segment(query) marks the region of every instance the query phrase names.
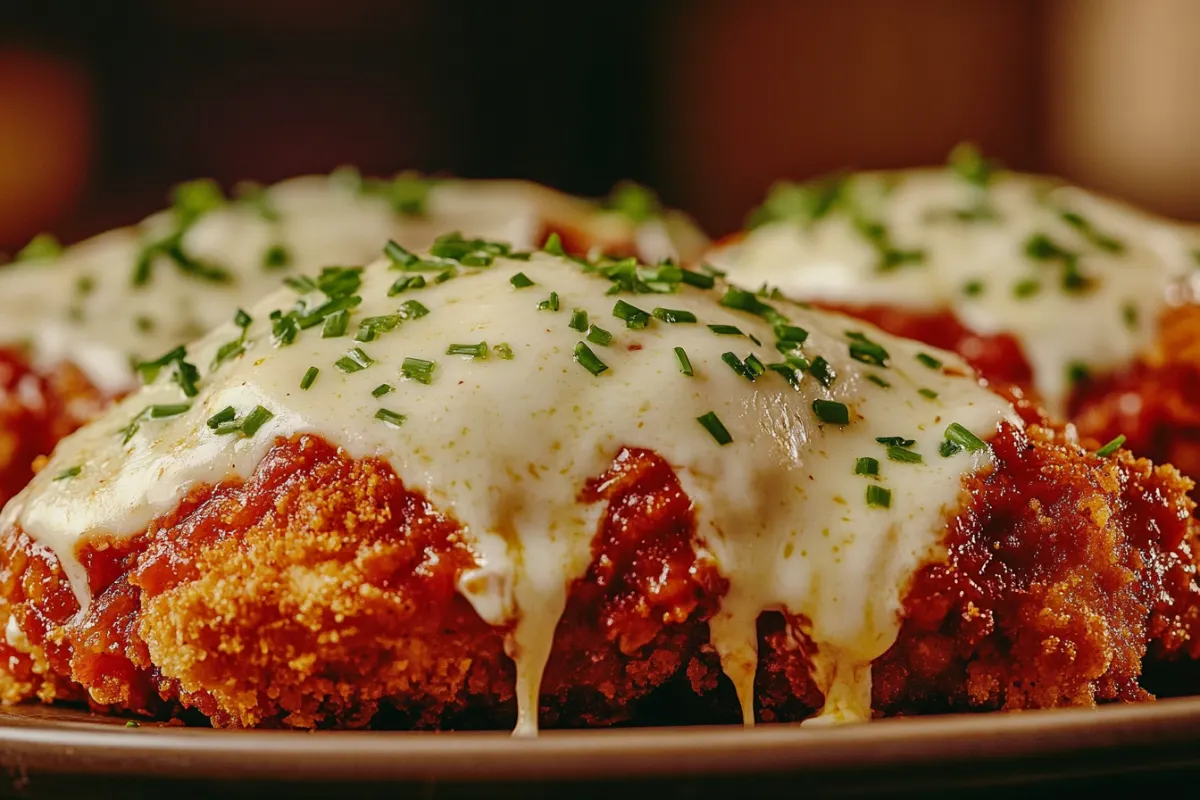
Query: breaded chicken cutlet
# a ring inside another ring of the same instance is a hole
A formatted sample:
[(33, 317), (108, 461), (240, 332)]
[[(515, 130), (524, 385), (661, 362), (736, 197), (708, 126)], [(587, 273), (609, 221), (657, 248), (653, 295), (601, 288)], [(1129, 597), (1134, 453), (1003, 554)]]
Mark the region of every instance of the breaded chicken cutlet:
[(92, 417), (110, 401), (137, 387), (133, 365), (199, 336), (279, 285), (286, 278), (332, 264), (358, 264), (373, 257), (388, 238), (415, 250), (431, 246), (438, 236), (454, 232), (502, 241), (524, 248), (540, 246), (553, 231), (572, 254), (585, 255), (594, 250), (656, 261), (666, 258), (693, 258), (708, 242), (689, 220), (677, 212), (661, 210), (651, 193), (632, 185), (621, 185), (605, 203), (576, 198), (530, 182), (433, 179), (404, 174), (389, 180), (365, 179), (348, 169), (330, 175), (294, 178), (269, 187), (241, 185), (230, 199), (212, 181), (195, 181), (175, 188), (172, 208), (131, 227), (111, 231), (62, 250), (48, 237), (39, 237), (10, 265), (0, 268), (0, 505), (30, 480), (33, 457), (49, 453), (57, 440)]
[[(385, 258), (364, 268), (330, 268), (267, 297), (197, 342), (145, 365), (147, 385), (68, 438), (0, 518), (0, 613), (7, 622), (4, 700), (87, 698), (94, 706), (150, 714), (202, 713), (216, 726), (360, 727), (390, 723), (415, 728), (579, 726), (711, 718), (846, 721), (881, 715), (1050, 707), (1150, 699), (1138, 681), (1148, 646), (1179, 652), (1190, 642), (1195, 528), (1187, 478), (1111, 446), (1092, 453), (1046, 422), (1017, 388), (988, 386), (956, 355), (892, 336), (856, 319), (750, 294), (703, 272), (626, 260), (574, 261), (552, 240), (545, 254), (477, 241), (441, 257), (388, 244)], [(414, 286), (409, 277), (449, 272), (447, 279)]]

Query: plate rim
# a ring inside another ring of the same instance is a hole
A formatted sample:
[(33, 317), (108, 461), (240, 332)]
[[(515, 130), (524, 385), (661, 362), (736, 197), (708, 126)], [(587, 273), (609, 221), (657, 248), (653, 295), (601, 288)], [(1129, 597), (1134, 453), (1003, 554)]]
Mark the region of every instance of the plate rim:
[(23, 772), (103, 775), (124, 774), (181, 778), (321, 780), (431, 780), (455, 782), (627, 778), (802, 772), (816, 774), (964, 764), (996, 765), (1012, 761), (1089, 757), (1100, 767), (1123, 763), (1146, 767), (1148, 758), (1171, 764), (1200, 763), (1200, 696), (1097, 708), (912, 717), (827, 727), (794, 724), (647, 728), (542, 732), (538, 737), (518, 737), (505, 732), (237, 731), (145, 726), (135, 728), (97, 721), (84, 711), (66, 721), (24, 716), (12, 709), (0, 709), (0, 765)]

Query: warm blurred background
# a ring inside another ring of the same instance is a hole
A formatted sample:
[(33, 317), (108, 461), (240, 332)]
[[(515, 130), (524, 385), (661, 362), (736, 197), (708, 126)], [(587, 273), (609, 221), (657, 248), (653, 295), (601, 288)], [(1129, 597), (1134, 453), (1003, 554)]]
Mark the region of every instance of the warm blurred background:
[(527, 177), (583, 194), (603, 194), (618, 178), (634, 178), (657, 188), (667, 202), (692, 211), (713, 234), (732, 230), (776, 177), (804, 177), (842, 166), (883, 167), (940, 161), (954, 142), (970, 138), (1013, 167), (1053, 171), (1179, 217), (1200, 217), (1200, 3), (1195, 0), (379, 0), (0, 0), (0, 250), (11, 249), (45, 228), (71, 239), (137, 219), (161, 206), (170, 183), (197, 176), (268, 181), (351, 163), (376, 174), (412, 168), (478, 177)]

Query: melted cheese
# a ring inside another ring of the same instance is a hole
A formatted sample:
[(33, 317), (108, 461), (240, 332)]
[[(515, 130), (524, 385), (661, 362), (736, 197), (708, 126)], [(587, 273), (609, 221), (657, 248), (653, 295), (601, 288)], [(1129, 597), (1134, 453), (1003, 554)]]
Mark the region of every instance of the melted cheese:
[[(1192, 230), (1095, 195), (1039, 177), (1001, 172), (984, 190), (947, 170), (926, 169), (894, 173), (864, 173), (850, 178), (843, 196), (849, 202), (813, 223), (784, 220), (771, 222), (748, 232), (743, 239), (713, 252), (709, 260), (729, 273), (730, 280), (757, 289), (764, 282), (795, 298), (853, 305), (880, 304), (923, 311), (952, 310), (967, 327), (984, 334), (1008, 333), (1018, 341), (1032, 368), (1037, 389), (1052, 410), (1061, 411), (1071, 386), (1070, 375), (1080, 366), (1095, 374), (1124, 366), (1153, 341), (1157, 319), (1179, 279), (1195, 270), (1193, 251), (1200, 237)], [(1084, 292), (1064, 288), (1062, 259), (1035, 259), (1026, 254), (1030, 238), (1039, 235), (1077, 255), (1078, 270), (1090, 283)], [(854, 217), (881, 223), (897, 250), (922, 250), (924, 259), (881, 271), (879, 249), (855, 226)], [(1063, 212), (1078, 215), (1099, 235), (1116, 241), (1121, 252), (1112, 252), (1065, 218)], [(983, 207), (992, 210), (993, 218), (964, 220), (954, 214)]]
[[(136, 385), (130, 364), (155, 356), (173, 344), (189, 341), (230, 318), (234, 310), (277, 288), (288, 271), (310, 272), (324, 265), (361, 264), (378, 256), (382, 244), (390, 238), (413, 250), (428, 247), (438, 235), (455, 231), (524, 248), (540, 246), (539, 238), (547, 225), (574, 230), (601, 251), (634, 245), (645, 261), (694, 257), (708, 243), (688, 220), (675, 212), (637, 224), (619, 213), (601, 211), (595, 204), (531, 183), (516, 181), (439, 181), (431, 184), (423, 215), (397, 214), (383, 195), (360, 192), (356, 186), (334, 177), (312, 176), (287, 180), (266, 190), (266, 201), (277, 219), (266, 219), (256, 204), (235, 201), (206, 213), (185, 232), (181, 247), (192, 259), (222, 268), (231, 278), (223, 283), (187, 275), (163, 255), (154, 260), (149, 281), (136, 287), (131, 277), (143, 246), (172, 232), (174, 214), (162, 212), (136, 226), (108, 232), (67, 249), (54, 263), (17, 263), (0, 270), (0, 344), (28, 344), (36, 365), (46, 369), (64, 361), (75, 363), (104, 392), (116, 395)], [(283, 269), (264, 266), (264, 255), (273, 247), (282, 247), (290, 259)]]
[[(144, 421), (126, 445), (118, 431), (150, 405), (185, 402), (181, 389), (166, 375), (115, 405), (104, 417), (60, 442), (49, 464), (3, 512), (0, 527), (16, 523), (59, 557), (83, 606), (90, 600), (76, 548), (98, 534), (133, 535), (173, 508), (191, 487), (250, 475), (278, 436), (317, 433), (352, 456), (385, 458), (404, 482), (461, 523), (479, 566), (461, 578), (460, 589), (487, 622), (508, 627), (518, 675), (521, 732), (535, 730), (538, 686), (569, 585), (586, 571), (604, 504), (581, 505), (577, 498), (588, 479), (603, 473), (623, 446), (653, 449), (671, 464), (695, 507), (697, 544), (731, 582), (711, 627), (711, 638), (752, 722), (757, 618), (765, 610), (784, 609), (807, 620), (805, 631), (816, 645), (815, 678), (827, 698), (824, 719), (866, 719), (870, 712), (870, 662), (888, 649), (898, 635), (902, 598), (917, 567), (939, 557), (947, 517), (960, 506), (963, 476), (993, 464), (989, 448), (942, 457), (937, 450), (949, 423), (956, 421), (987, 440), (1004, 420), (1020, 425), (1008, 403), (984, 388), (954, 355), (931, 350), (948, 368), (931, 369), (916, 357), (928, 348), (884, 334), (847, 317), (778, 303), (793, 324), (808, 330), (804, 354), (827, 359), (837, 377), (828, 388), (806, 373), (795, 385), (771, 370), (751, 382), (722, 361), (723, 352), (777, 363), (774, 329), (763, 318), (719, 304), (723, 285), (709, 291), (681, 285), (675, 294), (609, 294), (609, 279), (540, 252), (527, 261), (499, 259), (488, 269), (463, 269), (461, 277), (389, 298), (386, 291), (401, 274), (385, 260), (366, 267), (350, 330), (363, 318), (395, 313), (403, 300), (416, 299), (430, 311), (369, 342), (323, 337), (321, 326), (302, 331), (289, 346), (274, 344), (268, 314), (294, 306), (295, 292), (283, 288), (252, 307), (245, 354), (209, 372), (217, 350), (240, 333), (228, 322), (189, 348), (189, 361), (201, 367), (200, 391), (185, 414)], [(610, 346), (590, 345), (608, 369), (595, 377), (573, 355), (583, 335), (567, 325), (577, 308), (614, 335)], [(205, 421), (229, 405), (242, 417), (259, 404), (274, 415), (252, 438), (214, 434)], [(612, 314), (618, 298), (648, 311), (657, 305), (694, 313), (700, 322), (669, 324), (654, 318), (643, 330), (628, 329)], [(850, 357), (848, 332), (861, 332), (888, 351), (889, 366), (869, 366)], [(449, 356), (448, 344), (482, 342), (510, 345), (513, 358)], [(892, 462), (877, 437), (910, 438), (923, 463)], [(437, 362), (429, 385), (401, 378), (401, 364), (408, 357)], [(851, 424), (823, 424), (813, 412), (817, 400), (845, 403)], [(357, 345), (374, 363), (348, 374), (334, 364)], [(733, 438), (722, 447), (697, 418), (715, 412)], [(875, 483), (891, 490), (890, 508), (867, 505), (867, 487)], [(878, 478), (854, 474), (860, 457), (879, 459)], [(695, 376), (680, 373), (676, 347), (685, 348)], [(380, 408), (406, 416), (398, 427), (376, 417)], [(312, 365), (321, 370), (310, 389), (300, 390), (301, 378)], [(747, 335), (717, 335), (711, 325), (735, 325)], [(519, 271), (537, 284), (518, 290), (509, 281)], [(377, 399), (371, 391), (386, 381), (396, 390)], [(538, 309), (555, 291), (560, 311)], [(54, 480), (77, 465), (78, 476)]]

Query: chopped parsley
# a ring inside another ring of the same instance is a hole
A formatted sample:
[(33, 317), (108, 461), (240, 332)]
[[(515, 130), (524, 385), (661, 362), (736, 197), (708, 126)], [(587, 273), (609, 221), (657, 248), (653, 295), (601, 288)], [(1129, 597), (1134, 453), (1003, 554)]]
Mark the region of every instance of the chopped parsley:
[(846, 425), (850, 422), (848, 406), (840, 402), (817, 399), (812, 402), (812, 408), (818, 419), (829, 424)]
[(598, 376), (610, 368), (597, 357), (593, 351), (583, 342), (579, 342), (575, 345), (574, 352), (574, 359), (594, 376)]
[(732, 442), (733, 438), (727, 429), (723, 424), (715, 412), (711, 411), (697, 418), (697, 420), (720, 446), (724, 446)]

